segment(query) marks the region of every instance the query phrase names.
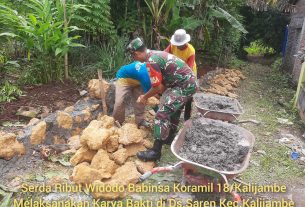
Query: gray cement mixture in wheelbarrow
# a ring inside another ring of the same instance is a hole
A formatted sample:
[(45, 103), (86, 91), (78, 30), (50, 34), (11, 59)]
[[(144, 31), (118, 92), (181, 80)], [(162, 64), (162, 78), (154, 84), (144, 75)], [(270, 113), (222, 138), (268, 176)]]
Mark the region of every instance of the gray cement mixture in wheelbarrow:
[(213, 111), (217, 111), (221, 112), (234, 114), (238, 113), (242, 113), (241, 112), (237, 105), (235, 100), (231, 98), (220, 96), (213, 95), (209, 96), (208, 96), (205, 94), (199, 95), (201, 94), (196, 94), (196, 96), (194, 98), (195, 102), (197, 103), (198, 107), (202, 108), (206, 110)]
[(219, 121), (208, 119), (203, 118), (200, 118), (192, 120), (192, 126), (187, 129), (184, 142), (179, 154), (181, 157), (199, 164), (211, 167), (216, 169), (220, 171), (233, 171), (241, 169), (241, 165), (249, 151), (249, 144), (244, 142), (241, 133), (236, 129), (234, 125), (229, 124)]

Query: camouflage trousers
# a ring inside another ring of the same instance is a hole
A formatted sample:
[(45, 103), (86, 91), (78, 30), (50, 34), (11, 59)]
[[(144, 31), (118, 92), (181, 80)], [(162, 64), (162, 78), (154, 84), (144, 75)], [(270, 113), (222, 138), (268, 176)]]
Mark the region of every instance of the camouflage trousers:
[(154, 128), (154, 138), (160, 140), (164, 141), (164, 143), (171, 142), (171, 140), (175, 136), (180, 119), (181, 112), (185, 105), (192, 97), (196, 90), (196, 83), (190, 83), (186, 89), (178, 87), (168, 88), (163, 94), (161, 98), (159, 108), (157, 112), (155, 117)]

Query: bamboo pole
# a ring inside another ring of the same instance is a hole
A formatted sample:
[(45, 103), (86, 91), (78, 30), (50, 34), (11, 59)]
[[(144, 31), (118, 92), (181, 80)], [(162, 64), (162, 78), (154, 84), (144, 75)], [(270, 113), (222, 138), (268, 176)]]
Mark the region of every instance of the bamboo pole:
[(102, 100), (103, 114), (106, 115), (107, 115), (107, 107), (106, 103), (105, 96), (104, 84), (102, 76), (102, 70), (98, 70), (99, 85), (100, 87), (100, 95)]
[[(65, 79), (69, 79), (68, 66), (68, 54), (67, 52), (64, 56), (64, 71)], [(63, 3), (64, 15), (64, 30), (67, 31), (68, 26), (66, 12), (66, 0), (63, 0), (62, 3)]]

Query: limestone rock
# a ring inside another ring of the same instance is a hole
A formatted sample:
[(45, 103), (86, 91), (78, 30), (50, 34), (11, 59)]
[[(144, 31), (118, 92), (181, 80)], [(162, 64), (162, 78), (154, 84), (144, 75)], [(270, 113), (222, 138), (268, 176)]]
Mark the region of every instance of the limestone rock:
[(64, 112), (71, 113), (74, 111), (74, 106), (68, 106), (70, 107), (66, 107), (64, 110)]
[(4, 158), (5, 160), (9, 160), (15, 156), (16, 155), (21, 155), (25, 154), (25, 148), (23, 144), (19, 143), (16, 139), (16, 135), (12, 133), (5, 133), (0, 131), (0, 158)]
[(101, 149), (100, 149), (93, 158), (91, 163), (91, 167), (95, 169), (102, 170), (107, 173), (112, 174), (114, 173), (118, 166), (115, 163), (115, 162), (110, 159), (108, 154), (105, 150)]
[(126, 162), (123, 166), (119, 167), (115, 172), (116, 173), (112, 176), (112, 180), (113, 180), (116, 182), (120, 183), (125, 186), (126, 186), (130, 183), (134, 183), (135, 184), (137, 183), (139, 178), (141, 175), (137, 170), (137, 168), (134, 162)]
[[(106, 192), (94, 191), (90, 193), (92, 194), (92, 196), (96, 199), (102, 199), (111, 200), (123, 198), (126, 196), (125, 192), (119, 192), (121, 191), (116, 192), (110, 191), (112, 192)], [(93, 185), (93, 189), (98, 189), (103, 187), (104, 186), (109, 186), (109, 188), (113, 188), (116, 186), (121, 185), (115, 181), (111, 180), (110, 181), (104, 182), (98, 181), (94, 181), (92, 185)]]
[(73, 120), (71, 116), (66, 112), (62, 111), (58, 111), (57, 114), (57, 123), (59, 127), (66, 129), (71, 129), (73, 124)]
[(71, 150), (72, 149), (76, 149), (76, 150), (80, 148), (81, 147), (80, 142), (80, 136), (78, 135), (74, 136), (73, 136), (68, 139), (68, 144)]
[(40, 120), (37, 118), (32, 118), (27, 125), (28, 126), (32, 126), (39, 122)]
[(74, 122), (79, 124), (80, 123), (82, 122), (82, 117), (79, 115), (74, 117)]
[[(98, 79), (94, 79), (90, 80), (88, 84), (88, 88), (89, 94), (91, 98), (96, 98), (101, 99), (102, 97), (101, 98), (100, 84)], [(104, 80), (103, 81), (104, 85), (104, 89), (105, 93), (106, 94), (110, 87), (109, 83)]]
[(75, 155), (71, 157), (70, 162), (71, 164), (75, 166), (76, 165), (79, 163), (84, 162), (91, 162), (91, 161), (95, 155), (96, 153), (96, 151), (92, 150), (91, 151), (88, 147), (84, 146), (82, 147), (74, 154)]
[(143, 139), (142, 133), (140, 129), (139, 130), (136, 124), (127, 123), (121, 127), (118, 131), (120, 137), (119, 139), (119, 143), (126, 145), (128, 145), (134, 143), (138, 143), (142, 141)]
[(149, 99), (148, 97), (147, 104), (148, 105), (152, 106), (159, 105), (160, 101), (155, 97), (150, 97)]
[(32, 145), (35, 145), (40, 144), (44, 141), (46, 133), (46, 128), (47, 126), (45, 121), (42, 121), (40, 122), (34, 126), (33, 125), (32, 132), (32, 133), (30, 137), (30, 141)]
[(84, 110), (81, 112), (82, 114), (83, 119), (81, 120), (85, 121), (89, 121), (92, 117), (92, 115), (90, 111), (88, 110)]
[(149, 149), (153, 147), (153, 143), (149, 140), (148, 139), (144, 139), (143, 142), (142, 142), (145, 147)]
[(29, 107), (27, 106), (23, 106), (19, 108), (16, 114), (17, 115), (31, 118), (35, 118), (38, 114), (40, 112), (40, 108)]
[(119, 143), (118, 141), (119, 137), (118, 135), (112, 135), (112, 137), (111, 135), (107, 144), (106, 143), (106, 148), (107, 152), (111, 153), (116, 151), (117, 149), (118, 151)]
[(57, 145), (66, 144), (66, 142), (64, 138), (59, 136), (54, 136), (53, 139), (53, 144)]
[(155, 163), (153, 162), (145, 162), (138, 160), (136, 160), (135, 163), (138, 171), (142, 174), (144, 174), (146, 172), (150, 171), (155, 167)]
[(101, 121), (103, 122), (102, 127), (106, 128), (110, 128), (114, 126), (114, 122), (115, 122), (114, 118), (106, 115), (102, 115), (104, 116), (98, 117), (98, 119), (96, 120)]
[(128, 157), (127, 151), (124, 147), (123, 149), (121, 149), (112, 154), (112, 157), (115, 162), (120, 165), (124, 164), (126, 160)]
[(101, 170), (94, 169), (90, 167), (89, 163), (84, 162), (76, 166), (75, 167), (72, 174), (70, 178), (71, 180), (78, 184), (90, 184), (95, 181), (97, 180), (101, 180), (106, 178), (110, 178), (111, 176), (112, 175)]
[(125, 146), (126, 151), (127, 150), (126, 154), (127, 152), (128, 157), (133, 156), (134, 156), (138, 153), (137, 152), (146, 150), (146, 149), (142, 143), (136, 143), (138, 144), (133, 144)]
[(95, 150), (97, 150), (102, 148), (106, 148), (106, 144), (107, 144), (110, 138), (110, 137), (113, 133), (113, 131), (109, 129), (99, 128), (102, 126), (103, 122), (95, 120), (93, 120), (86, 129), (84, 129), (80, 139), (80, 141), (82, 145), (87, 145), (90, 149)]
[(71, 132), (71, 136), (73, 136), (80, 135), (82, 133), (82, 129), (80, 128), (76, 128)]

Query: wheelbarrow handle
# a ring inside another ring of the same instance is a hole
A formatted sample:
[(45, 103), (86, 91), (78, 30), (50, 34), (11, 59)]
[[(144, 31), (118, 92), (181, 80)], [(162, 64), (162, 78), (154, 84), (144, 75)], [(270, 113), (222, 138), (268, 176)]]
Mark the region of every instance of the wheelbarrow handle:
[(147, 179), (152, 175), (154, 174), (150, 171), (147, 172), (140, 176), (139, 181), (142, 182)]
[(150, 171), (147, 172), (140, 176), (139, 181), (142, 182), (148, 178), (152, 175), (160, 172), (169, 172), (174, 170), (180, 167), (183, 162), (182, 161), (172, 166), (162, 167), (158, 167), (154, 168)]

